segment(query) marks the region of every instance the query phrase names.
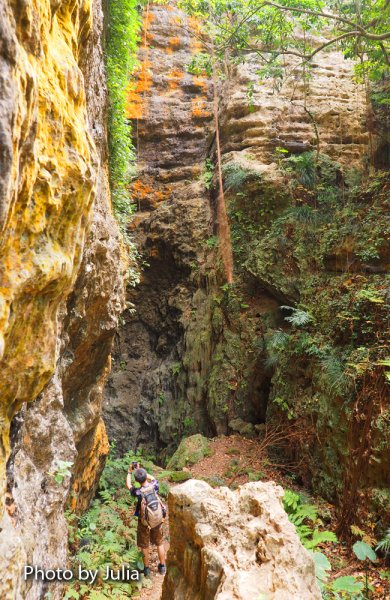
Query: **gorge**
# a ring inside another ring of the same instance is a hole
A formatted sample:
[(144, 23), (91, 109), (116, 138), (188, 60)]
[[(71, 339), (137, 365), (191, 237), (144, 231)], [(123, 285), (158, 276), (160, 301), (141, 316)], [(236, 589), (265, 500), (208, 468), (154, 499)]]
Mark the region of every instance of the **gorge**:
[[(211, 440), (237, 435), (258, 442), (265, 468), (276, 464), (296, 488), (324, 499), (336, 510), (335, 529), (341, 540), (381, 540), (390, 524), (388, 303), (389, 235), (388, 216), (389, 187), (388, 69), (374, 80), (356, 74), (357, 59), (340, 44), (328, 46), (303, 63), (297, 55), (285, 53), (279, 66), (269, 65), (253, 46), (240, 55), (233, 33), (223, 53), (217, 26), (224, 12), (216, 2), (217, 22), (205, 32), (202, 6), (173, 2), (140, 3), (93, 0), (0, 1), (1, 78), (0, 95), (0, 258), (0, 398), (1, 416), (0, 597), (6, 599), (93, 598), (89, 591), (70, 597), (63, 586), (20, 577), (26, 563), (52, 569), (65, 568), (77, 543), (68, 536), (69, 515), (82, 516), (110, 486), (102, 473), (112, 443), (119, 458), (139, 451), (163, 479), (181, 440), (200, 434)], [(141, 24), (134, 26), (136, 68), (125, 74), (125, 113), (119, 118), (135, 156), (123, 188), (130, 199), (131, 214), (118, 205), (112, 166), (114, 138), (107, 125), (112, 123), (113, 97), (107, 88), (108, 38), (114, 29), (109, 6), (123, 10), (119, 23), (135, 13)], [(176, 504), (188, 488), (202, 490), (206, 483), (187, 482), (171, 493), (171, 551), (162, 599), (177, 599), (231, 598), (241, 570), (225, 583), (229, 591), (191, 587), (180, 547), (181, 517)], [(193, 563), (204, 573), (204, 554), (209, 552), (208, 526), (218, 529), (218, 517), (197, 529), (191, 523), (200, 509), (196, 502), (186, 517)], [(226, 489), (238, 474), (216, 472), (212, 495), (226, 507), (270, 484), (248, 483), (235, 492)], [(303, 569), (307, 599), (320, 597), (310, 561), (288, 521), (285, 537), (308, 562)], [(326, 27), (314, 35), (309, 26), (302, 35), (316, 48), (327, 40)], [(233, 252), (233, 283), (226, 282), (225, 248)], [(230, 231), (221, 231), (220, 194), (225, 202)], [(186, 459), (173, 473), (186, 473), (192, 463)], [(108, 460), (107, 468), (122, 477), (120, 469)], [(226, 521), (226, 536), (237, 526)]]

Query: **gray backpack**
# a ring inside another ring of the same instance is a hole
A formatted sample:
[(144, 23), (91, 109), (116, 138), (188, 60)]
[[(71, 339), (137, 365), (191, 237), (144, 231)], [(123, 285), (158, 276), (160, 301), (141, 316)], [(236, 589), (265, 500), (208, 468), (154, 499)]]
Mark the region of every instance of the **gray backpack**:
[(158, 526), (163, 522), (165, 515), (165, 508), (160, 498), (156, 492), (153, 485), (140, 488), (141, 498), (140, 513), (141, 523), (151, 529), (152, 529)]

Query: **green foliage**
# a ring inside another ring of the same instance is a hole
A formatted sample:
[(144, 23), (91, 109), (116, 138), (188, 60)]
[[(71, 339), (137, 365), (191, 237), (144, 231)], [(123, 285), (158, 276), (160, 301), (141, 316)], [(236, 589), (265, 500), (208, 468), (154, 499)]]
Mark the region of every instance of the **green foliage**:
[(173, 364), (171, 367), (172, 374), (175, 375), (179, 374), (182, 368), (182, 364), (178, 362), (178, 363)]
[[(141, 452), (134, 453), (129, 451), (122, 457), (118, 456), (113, 444), (100, 480), (97, 495), (88, 511), (81, 516), (68, 511), (67, 516), (71, 557), (73, 569), (77, 569), (79, 565), (87, 569), (100, 569), (103, 575), (107, 565), (114, 569), (119, 568), (124, 564), (132, 568), (142, 568), (142, 558), (136, 546), (137, 519), (133, 515), (136, 500), (131, 496), (125, 484), (129, 464), (134, 461), (140, 462), (147, 471), (159, 479), (161, 496), (166, 497), (169, 489), (166, 481), (170, 472), (165, 472), (154, 465), (147, 456), (143, 456)], [(116, 598), (131, 597), (142, 584), (137, 582), (126, 582), (104, 581), (99, 577), (92, 588), (76, 580), (72, 581), (67, 587), (65, 598), (81, 598), (91, 600), (101, 598)]]
[[(103, 573), (107, 565), (117, 568), (124, 564), (136, 569), (140, 564), (140, 555), (136, 545), (136, 518), (131, 519), (133, 501), (127, 489), (124, 488), (125, 473), (122, 468), (122, 461), (117, 465), (112, 457), (103, 481), (104, 487), (99, 486), (99, 497), (93, 501), (90, 509), (83, 515), (79, 517), (72, 513), (68, 514), (69, 535), (72, 553), (72, 563), (74, 570), (79, 565), (87, 569), (100, 569)], [(81, 597), (91, 600), (98, 597), (111, 598), (116, 596), (120, 586), (117, 582), (104, 581), (100, 578), (96, 583), (93, 589), (89, 588), (84, 590), (79, 581), (75, 580), (68, 586), (65, 598), (77, 598), (78, 592)], [(129, 595), (139, 587), (138, 583), (125, 583)], [(117, 472), (121, 471), (122, 475), (120, 483), (120, 487), (114, 488), (117, 478)]]
[(195, 75), (206, 75), (210, 77), (212, 74), (212, 64), (211, 57), (208, 53), (202, 52), (198, 52), (200, 53), (195, 54), (191, 61), (187, 67), (188, 72)]
[(323, 598), (328, 599), (340, 600), (343, 598), (362, 600), (363, 598), (362, 592), (364, 588), (364, 583), (353, 576), (343, 576), (336, 578), (332, 581), (328, 582), (329, 577), (332, 567), (327, 557), (322, 552), (314, 552), (309, 550), (314, 562), (317, 582), (321, 590), (322, 590)]
[(233, 191), (239, 191), (243, 186), (245, 182), (248, 178), (250, 176), (250, 172), (239, 165), (235, 163), (233, 163), (223, 167), (224, 182), (226, 191), (232, 190)]
[(317, 509), (314, 505), (303, 503), (301, 497), (296, 493), (286, 489), (283, 499), (284, 507), (288, 515), (289, 519), (295, 526), (301, 542), (308, 550), (313, 550), (322, 543), (329, 542), (337, 543), (337, 538), (333, 532), (327, 531), (320, 531), (316, 528), (315, 530), (309, 523), (314, 524), (318, 521), (318, 513)]
[[(189, 14), (197, 16), (203, 24), (205, 33), (213, 37), (214, 53), (222, 59), (229, 55), (232, 62), (240, 63), (249, 50), (256, 52), (263, 61), (263, 66), (258, 72), (259, 80), (272, 79), (275, 88), (287, 69), (281, 59), (284, 54), (294, 54), (301, 59), (303, 80), (309, 78), (312, 58), (319, 52), (326, 52), (330, 46), (341, 48), (345, 57), (357, 60), (356, 76), (361, 80), (369, 74), (372, 79), (378, 80), (388, 72), (389, 4), (386, 0), (368, 0), (364, 2), (347, 2), (331, 1), (326, 3), (321, 0), (303, 0), (296, 2), (289, 0), (281, 0), (277, 2), (258, 0), (237, 0), (233, 3), (228, 0), (183, 0), (179, 3)], [(326, 31), (326, 41), (318, 45), (318, 34)]]
[(314, 189), (317, 182), (317, 169), (316, 156), (314, 152), (306, 152), (299, 155), (293, 155), (287, 158), (283, 162), (283, 168), (285, 171), (294, 173), (297, 182), (309, 189)]
[(126, 106), (126, 95), (129, 83), (129, 79), (136, 65), (136, 54), (140, 27), (139, 0), (116, 0), (108, 2), (108, 31), (106, 51), (105, 56), (106, 60), (107, 82), (109, 101), (108, 111), (109, 157), (110, 182), (115, 213), (119, 222), (124, 230), (127, 216), (131, 211), (131, 205), (128, 188), (134, 170), (135, 154), (131, 139), (131, 127), (126, 118), (125, 110)]
[(177, 483), (183, 482), (192, 478), (192, 476), (190, 472), (186, 471), (175, 471), (171, 473), (169, 477), (170, 481)]
[(363, 582), (359, 581), (353, 576), (341, 576), (333, 581), (329, 587), (333, 592), (337, 594), (342, 593), (354, 594), (362, 591), (364, 587)]
[(386, 532), (383, 538), (380, 540), (375, 549), (382, 552), (386, 555), (390, 554), (390, 527)]
[(328, 571), (330, 571), (332, 567), (328, 559), (322, 552), (314, 551), (309, 551), (314, 561), (316, 577), (321, 588), (326, 581), (328, 579), (329, 575)]
[(313, 321), (313, 317), (307, 312), (300, 309), (297, 309), (290, 306), (281, 306), (282, 309), (286, 309), (291, 311), (291, 315), (285, 317), (285, 320), (292, 324), (293, 326), (298, 327), (304, 326), (308, 324)]
[(70, 469), (74, 463), (70, 461), (56, 460), (54, 464), (54, 470), (48, 474), (52, 475), (56, 483), (61, 484), (65, 478), (70, 477), (72, 474)]
[(376, 555), (374, 551), (371, 546), (363, 541), (357, 541), (353, 546), (353, 551), (356, 556), (359, 560), (364, 561), (367, 559), (374, 561), (377, 559)]
[(290, 339), (290, 336), (282, 330), (275, 330), (265, 337), (265, 347), (267, 355), (266, 354), (265, 365), (266, 367), (270, 368), (274, 367), (277, 363), (280, 355), (286, 347)]
[(214, 165), (210, 158), (207, 158), (205, 162), (204, 170), (203, 175), (203, 181), (206, 189), (209, 190), (210, 188), (214, 173)]

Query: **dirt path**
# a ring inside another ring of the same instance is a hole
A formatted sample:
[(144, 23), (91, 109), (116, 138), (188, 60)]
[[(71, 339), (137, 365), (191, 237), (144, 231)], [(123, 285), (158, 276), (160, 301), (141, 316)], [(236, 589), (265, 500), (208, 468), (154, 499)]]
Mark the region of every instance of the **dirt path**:
[[(159, 562), (157, 554), (156, 547), (152, 545), (151, 550), (151, 556), (150, 561), (151, 577), (145, 579), (145, 587), (143, 587), (138, 598), (141, 600), (160, 600), (162, 592), (162, 588), (164, 577), (158, 573), (158, 564)], [(166, 551), (167, 552), (169, 548), (169, 522), (168, 515), (164, 525), (164, 543)]]

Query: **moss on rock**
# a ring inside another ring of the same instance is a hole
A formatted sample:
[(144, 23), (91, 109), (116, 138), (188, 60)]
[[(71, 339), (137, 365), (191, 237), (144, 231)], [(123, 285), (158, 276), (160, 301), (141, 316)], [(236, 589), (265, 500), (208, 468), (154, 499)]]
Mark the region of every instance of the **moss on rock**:
[(167, 467), (169, 469), (180, 470), (188, 465), (192, 465), (198, 462), (206, 456), (210, 455), (211, 452), (208, 439), (200, 434), (196, 434), (182, 439), (178, 448), (168, 462)]

